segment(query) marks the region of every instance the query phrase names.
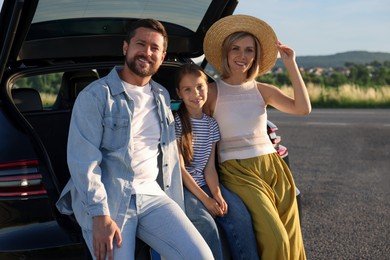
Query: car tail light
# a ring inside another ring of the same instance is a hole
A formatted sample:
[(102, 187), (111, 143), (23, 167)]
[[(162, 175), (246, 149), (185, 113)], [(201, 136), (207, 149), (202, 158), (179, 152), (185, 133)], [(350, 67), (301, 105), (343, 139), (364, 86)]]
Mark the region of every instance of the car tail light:
[(287, 158), (288, 154), (288, 151), (286, 147), (280, 144), (282, 139), (281, 138), (281, 137), (276, 134), (276, 132), (278, 129), (278, 127), (274, 124), (272, 122), (268, 121), (267, 124), (267, 129), (269, 137), (274, 146), (275, 149), (279, 155), (283, 158)]
[(281, 137), (276, 135), (276, 133), (270, 133), (269, 135), (272, 143), (275, 144), (279, 144), (281, 141)]
[(279, 129), (275, 126), (277, 125), (271, 124), (273, 123), (268, 122), (268, 134), (272, 143), (273, 143), (275, 147), (275, 145), (280, 143), (281, 141), (281, 137), (276, 134), (276, 131)]
[(26, 199), (31, 196), (38, 195), (43, 195), (47, 194), (47, 192), (43, 185), (42, 180), (42, 176), (39, 170), (38, 164), (38, 160), (26, 160), (24, 161), (12, 162), (4, 163), (0, 163), (0, 199), (9, 198), (15, 198)]
[(288, 155), (288, 151), (286, 147), (282, 145), (278, 145), (277, 150), (278, 153), (282, 158)]

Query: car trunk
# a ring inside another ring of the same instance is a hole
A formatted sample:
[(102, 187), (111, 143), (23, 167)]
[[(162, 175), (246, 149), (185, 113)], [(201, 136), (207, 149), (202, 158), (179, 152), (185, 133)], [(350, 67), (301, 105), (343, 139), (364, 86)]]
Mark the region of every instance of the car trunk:
[[(69, 105), (53, 109), (37, 108), (32, 109), (23, 107), (26, 101), (29, 105), (41, 102), (24, 93), (17, 97), (11, 87), (19, 80), (40, 74), (62, 72), (76, 72), (98, 69), (107, 73), (112, 66), (123, 63), (122, 44), (127, 28), (134, 20), (148, 15), (147, 11), (143, 11), (141, 17), (105, 17), (101, 19), (92, 15), (85, 17), (64, 17), (57, 21), (46, 16), (68, 6), (61, 6), (62, 3), (49, 0), (36, 0), (22, 1), (4, 0), (0, 21), (1, 26), (0, 35), (0, 78), (1, 116), (12, 118), (12, 131), (20, 133), (19, 141), (20, 151), (27, 150), (22, 163), (13, 165), (12, 171), (23, 168), (23, 178), (26, 178), (25, 168), (35, 177), (26, 182), (31, 185), (30, 193), (20, 192), (12, 200), (34, 208), (34, 203), (47, 205), (27, 218), (23, 223), (27, 225), (43, 222), (48, 233), (53, 232), (53, 226), (46, 224), (55, 219), (68, 232), (72, 241), (80, 242), (79, 229), (73, 218), (59, 214), (55, 205), (61, 191), (70, 177), (66, 161), (66, 147), (72, 107), (76, 95), (66, 91), (70, 101)], [(173, 16), (167, 16), (149, 17), (161, 20), (166, 28), (169, 36), (168, 52), (164, 65), (153, 78), (167, 87), (174, 100), (176, 93), (172, 88), (172, 71), (180, 64), (191, 58), (201, 56), (203, 52), (202, 45), (204, 34), (214, 21), (233, 12), (238, 1), (220, 0), (213, 0), (202, 11), (205, 17), (198, 21), (196, 27), (177, 25)], [(22, 226), (13, 233), (13, 238), (21, 240), (30, 238), (23, 236), (25, 231)], [(17, 243), (13, 250), (25, 250), (28, 243)], [(4, 152), (16, 142), (4, 142)], [(13, 226), (21, 218), (17, 218), (3, 225)], [(36, 230), (37, 237), (42, 230), (32, 225), (30, 230)], [(134, 1), (109, 1), (109, 4), (129, 2)], [(72, 1), (74, 3), (85, 4), (92, 1)], [(0, 165), (9, 171), (8, 165), (0, 161)], [(51, 246), (65, 242), (61, 240), (54, 243), (54, 238)], [(166, 1), (167, 7), (175, 1)], [(58, 235), (63, 238), (61, 231), (57, 230)], [(165, 1), (155, 1), (160, 5)], [(100, 4), (108, 1), (95, 1)], [(1, 243), (5, 247), (7, 240)], [(34, 14), (41, 15), (38, 19)], [(3, 131), (8, 126), (3, 125)], [(186, 1), (187, 5), (193, 1)], [(43, 4), (48, 5), (47, 10)], [(89, 78), (89, 83), (94, 78)]]

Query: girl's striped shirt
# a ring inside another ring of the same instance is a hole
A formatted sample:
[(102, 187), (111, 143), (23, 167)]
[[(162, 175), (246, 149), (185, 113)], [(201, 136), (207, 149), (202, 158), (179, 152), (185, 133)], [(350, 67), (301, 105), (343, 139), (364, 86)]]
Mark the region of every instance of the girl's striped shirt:
[[(207, 185), (204, 176), (204, 170), (207, 163), (209, 159), (213, 143), (215, 143), (219, 141), (221, 137), (218, 125), (214, 118), (203, 114), (202, 118), (199, 119), (191, 118), (193, 137), (192, 143), (193, 147), (193, 161), (191, 162), (191, 166), (186, 165), (185, 168), (191, 175), (199, 186)], [(179, 143), (181, 142), (182, 125), (181, 124), (180, 117), (176, 114), (175, 116), (176, 138)]]

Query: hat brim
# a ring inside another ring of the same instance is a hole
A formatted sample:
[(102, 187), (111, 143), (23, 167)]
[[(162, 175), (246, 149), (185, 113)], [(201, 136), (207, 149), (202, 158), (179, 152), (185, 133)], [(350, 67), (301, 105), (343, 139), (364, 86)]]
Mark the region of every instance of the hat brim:
[(271, 27), (266, 22), (254, 17), (246, 15), (231, 15), (221, 19), (214, 23), (206, 33), (203, 44), (204, 53), (208, 62), (221, 74), (222, 68), (222, 46), (225, 39), (231, 34), (235, 32), (246, 32), (250, 33), (256, 37), (260, 44), (260, 61), (258, 75), (261, 75), (269, 71), (275, 65), (278, 53), (276, 45), (278, 41), (275, 33)]

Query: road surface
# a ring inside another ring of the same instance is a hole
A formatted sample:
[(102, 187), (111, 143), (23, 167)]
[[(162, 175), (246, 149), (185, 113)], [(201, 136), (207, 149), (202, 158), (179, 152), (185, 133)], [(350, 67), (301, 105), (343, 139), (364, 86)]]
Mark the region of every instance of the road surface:
[(289, 149), (290, 166), (295, 178), (296, 184), (301, 191), (303, 208), (302, 229), (306, 251), (307, 259), (390, 259), (390, 109), (314, 109), (309, 116), (296, 116), (284, 114), (274, 109), (268, 109), (269, 119), (279, 127), (278, 134), (282, 136), (282, 143)]

